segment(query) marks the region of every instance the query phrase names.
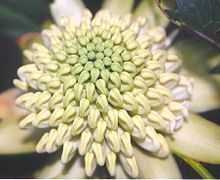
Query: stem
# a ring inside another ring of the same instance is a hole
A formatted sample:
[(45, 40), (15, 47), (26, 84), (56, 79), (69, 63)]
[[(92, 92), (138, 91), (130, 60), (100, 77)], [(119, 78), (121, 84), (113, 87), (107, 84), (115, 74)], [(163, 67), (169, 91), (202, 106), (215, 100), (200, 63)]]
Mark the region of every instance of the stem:
[(184, 160), (184, 162), (188, 164), (190, 166), (204, 179), (215, 179), (213, 175), (208, 171), (209, 170), (205, 168), (201, 163), (194, 160), (179, 153), (175, 152), (175, 154), (183, 160)]

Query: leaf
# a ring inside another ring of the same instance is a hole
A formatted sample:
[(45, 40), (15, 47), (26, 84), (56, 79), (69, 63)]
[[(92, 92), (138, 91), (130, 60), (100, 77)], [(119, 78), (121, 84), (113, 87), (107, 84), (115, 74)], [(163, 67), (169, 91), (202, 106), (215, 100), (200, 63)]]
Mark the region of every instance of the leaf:
[(209, 60), (208, 65), (210, 69), (209, 72), (215, 74), (220, 73), (220, 54), (218, 54), (218, 55)]
[(175, 154), (182, 159), (190, 166), (204, 179), (214, 179), (214, 176), (200, 163), (196, 161), (194, 161), (194, 160), (183, 155), (178, 153)]
[(0, 0), (3, 1), (4, 6), (10, 9), (11, 11), (16, 12), (22, 14), (30, 19), (35, 23), (37, 24), (41, 24), (42, 20), (49, 17), (50, 12), (49, 11), (49, 1), (45, 0), (7, 0)]
[(16, 38), (23, 34), (23, 33), (30, 32), (39, 32), (40, 30), (40, 25), (43, 19), (44, 19), (49, 16), (49, 9), (47, 4), (46, 1), (42, 0), (33, 1), (27, 0), (6, 0), (8, 1), (3, 0), (2, 6), (1, 4), (0, 7), (0, 32), (5, 34), (11, 37)]
[(172, 21), (180, 26), (182, 26), (186, 27), (194, 32), (201, 37), (220, 48), (220, 1), (218, 0), (163, 0), (157, 0), (158, 4), (161, 9), (165, 12)]
[(6, 7), (2, 6), (0, 6), (0, 24), (1, 28), (0, 30), (1, 32), (13, 37), (17, 37), (26, 32), (31, 31), (39, 31), (39, 27), (28, 18), (21, 14), (14, 12), (10, 9)]

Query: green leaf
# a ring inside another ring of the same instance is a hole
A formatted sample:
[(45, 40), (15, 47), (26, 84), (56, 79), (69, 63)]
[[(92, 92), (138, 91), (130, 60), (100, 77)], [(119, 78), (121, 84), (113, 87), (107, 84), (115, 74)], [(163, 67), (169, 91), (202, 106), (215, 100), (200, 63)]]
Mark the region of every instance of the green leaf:
[(215, 179), (213, 175), (200, 163), (196, 161), (194, 161), (194, 160), (183, 155), (178, 153), (175, 154), (182, 159), (190, 166), (204, 179)]
[(220, 1), (218, 0), (163, 0), (158, 0), (158, 3), (161, 9), (169, 16), (172, 21), (181, 26), (187, 27), (188, 28), (193, 31), (200, 36), (205, 39), (219, 47), (220, 47)]
[(220, 54), (218, 54), (218, 55), (214, 57), (209, 60), (208, 65), (210, 70), (208, 71), (211, 73), (216, 74), (220, 73)]
[(9, 8), (11, 11), (16, 12), (22, 14), (32, 20), (33, 22), (37, 24), (41, 24), (42, 20), (49, 17), (50, 12), (49, 11), (49, 1), (45, 0), (7, 0), (2, 0), (5, 7)]
[(26, 17), (23, 15), (13, 11), (10, 9), (6, 7), (2, 6), (0, 6), (0, 24), (1, 28), (0, 31), (9, 35), (13, 37), (17, 37), (26, 32), (31, 31), (39, 31), (39, 30), (38, 26), (34, 23), (27, 17)]
[(43, 20), (49, 16), (49, 11), (48, 4), (46, 1), (42, 0), (18, 0), (20, 1), (14, 0), (8, 0), (6, 1), (2, 0), (5, 2), (0, 5), (0, 32), (8, 35), (11, 37), (16, 38), (23, 34), (23, 33), (30, 32), (39, 32), (40, 30), (40, 25), (42, 21)]

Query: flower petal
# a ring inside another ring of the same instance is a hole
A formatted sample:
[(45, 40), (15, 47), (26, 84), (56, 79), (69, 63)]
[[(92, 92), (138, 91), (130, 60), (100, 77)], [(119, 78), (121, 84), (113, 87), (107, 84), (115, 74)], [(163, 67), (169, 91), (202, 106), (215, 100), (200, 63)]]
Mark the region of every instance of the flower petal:
[(116, 173), (115, 178), (118, 179), (129, 179), (130, 178), (125, 172), (122, 167), (122, 164), (117, 164), (116, 169)]
[(82, 16), (82, 11), (85, 7), (82, 1), (80, 0), (55, 0), (50, 6), (51, 13), (54, 19), (57, 24), (60, 24), (60, 19), (64, 16), (72, 16), (77, 24), (79, 24), (81, 20)]
[(181, 174), (175, 161), (171, 154), (165, 159), (160, 159), (151, 155), (147, 154), (148, 153), (136, 147), (135, 149), (134, 147), (134, 154), (136, 158), (139, 168), (139, 178), (181, 178)]
[(167, 139), (169, 144), (172, 151), (182, 154), (195, 160), (203, 162), (215, 164), (219, 164), (220, 162), (220, 155), (219, 151), (220, 147), (220, 127), (214, 123), (208, 121), (200, 116), (192, 114), (188, 117), (188, 120), (180, 130), (174, 134), (173, 138), (169, 137)]
[(41, 169), (35, 173), (34, 178), (53, 178), (57, 177), (60, 173), (61, 174), (64, 168), (64, 166), (61, 162), (60, 159), (56, 159), (58, 158), (54, 159), (51, 162), (46, 165)]
[(27, 153), (34, 152), (35, 150), (35, 145), (36, 141), (32, 140), (32, 138), (35, 139), (36, 135), (32, 130), (23, 130), (19, 129), (18, 124), (18, 120), (24, 115), (24, 111), (16, 107), (15, 103), (15, 99), (21, 92), (18, 90), (14, 88), (15, 89), (10, 89), (0, 94), (0, 120), (1, 118), (0, 127), (0, 154), (14, 154)]
[(142, 0), (134, 11), (134, 17), (143, 16), (147, 18), (147, 21), (150, 26), (150, 27), (154, 27), (160, 25), (158, 26), (163, 26), (165, 27), (168, 23), (169, 21), (167, 17), (162, 13), (154, 0)]
[[(191, 110), (195, 112), (203, 112), (219, 108), (220, 106), (220, 94), (218, 89), (216, 85), (214, 84), (213, 79), (207, 79), (199, 77), (200, 76), (191, 75), (191, 76), (193, 79), (194, 84), (192, 97), (192, 101)], [(219, 76), (220, 78), (220, 75)]]
[[(41, 179), (42, 178), (47, 179), (56, 178), (61, 179), (76, 178), (78, 179), (85, 178), (85, 174), (81, 159), (77, 156), (76, 157), (72, 159), (70, 163), (66, 164), (63, 164), (59, 158), (60, 157), (57, 157), (54, 159), (48, 164), (42, 168), (42, 169), (35, 173), (34, 177), (37, 178)], [(54, 155), (57, 156), (57, 154)]]
[(30, 153), (35, 152), (36, 141), (33, 140), (29, 137), (32, 137), (33, 133), (33, 131), (29, 130), (20, 130), (17, 123), (8, 123), (6, 124), (1, 124), (0, 127), (0, 153), (1, 155), (5, 154), (9, 155), (10, 154), (15, 154)]
[(65, 178), (63, 179), (72, 178), (86, 178), (86, 177), (82, 161), (77, 155), (76, 157), (72, 159), (72, 160), (69, 164), (65, 165), (67, 166), (62, 172), (62, 173), (55, 177), (58, 178)]
[(123, 15), (131, 12), (132, 7), (134, 2), (134, 0), (105, 0), (102, 7), (103, 9), (107, 9), (109, 10), (113, 13), (115, 13), (119, 15)]
[[(180, 39), (176, 40), (169, 50), (169, 51), (174, 52), (180, 57), (183, 62), (184, 67), (187, 72), (186, 73), (194, 79), (194, 87), (193, 96), (192, 110), (197, 112), (201, 112), (206, 111), (220, 107), (220, 100), (219, 89), (217, 88), (217, 84), (213, 79), (208, 73), (208, 61), (217, 55), (215, 54), (219, 54), (218, 50), (214, 48), (210, 47), (208, 43), (197, 38), (185, 38), (180, 40)], [(198, 51), (200, 53), (194, 53)]]

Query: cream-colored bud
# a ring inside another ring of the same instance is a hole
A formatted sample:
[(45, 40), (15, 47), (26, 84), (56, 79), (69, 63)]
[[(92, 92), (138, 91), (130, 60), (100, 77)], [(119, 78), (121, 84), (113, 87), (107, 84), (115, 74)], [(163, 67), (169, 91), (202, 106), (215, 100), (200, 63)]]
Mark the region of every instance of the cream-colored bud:
[(75, 83), (74, 89), (75, 97), (77, 101), (81, 101), (80, 100), (82, 97), (83, 89), (83, 85), (78, 83), (76, 85)]
[(149, 113), (151, 107), (150, 104), (149, 99), (148, 101), (147, 97), (142, 94), (137, 94), (135, 98), (138, 106), (138, 114), (145, 115)]
[(106, 87), (106, 82), (102, 79), (98, 79), (100, 80), (96, 81), (96, 86), (97, 88), (100, 92), (101, 93), (105, 95), (109, 94), (108, 93), (108, 89)]
[(92, 135), (89, 129), (87, 129), (83, 131), (80, 137), (80, 142), (79, 147), (78, 151), (79, 149), (79, 154), (81, 155), (85, 155), (90, 149), (92, 144), (93, 138), (92, 140)]
[(25, 82), (21, 81), (17, 79), (14, 79), (13, 82), (14, 85), (18, 88), (24, 91), (27, 91), (28, 89), (28, 84)]
[(108, 111), (107, 125), (109, 129), (111, 129), (116, 130), (118, 127), (118, 111), (114, 109), (112, 109)]
[(69, 123), (73, 121), (74, 121), (74, 117), (75, 117), (77, 111), (76, 107), (75, 107), (71, 104), (67, 106), (64, 113), (63, 117), (63, 121), (67, 123)]
[(56, 144), (59, 146), (63, 144), (65, 142), (70, 139), (71, 135), (71, 129), (68, 125), (61, 123), (58, 127), (57, 131), (57, 135)]
[(160, 75), (160, 83), (164, 85), (166, 85), (164, 86), (170, 89), (174, 89), (172, 88), (176, 87), (179, 82), (179, 76), (173, 73), (164, 73)]
[(95, 171), (96, 167), (97, 163), (96, 165), (95, 155), (91, 152), (87, 152), (85, 156), (84, 155), (85, 167), (85, 171), (87, 176), (92, 176), (93, 172)]
[(122, 72), (120, 75), (121, 82), (124, 84), (127, 84), (131, 86), (132, 88), (133, 84), (133, 79), (132, 75), (126, 72)]
[(116, 72), (114, 72), (110, 74), (110, 81), (114, 86), (118, 88), (119, 86), (120, 88), (121, 82), (120, 77), (118, 73)]
[(56, 108), (55, 108), (50, 117), (48, 120), (48, 122), (49, 126), (53, 127), (58, 125), (59, 123), (63, 121), (62, 117), (63, 119), (64, 109), (59, 107), (58, 107)]
[(62, 103), (63, 97), (63, 92), (61, 91), (56, 91), (50, 99), (49, 102), (49, 107), (52, 109), (58, 104)]
[(128, 111), (122, 110), (120, 110), (118, 114), (119, 123), (122, 128), (127, 131), (130, 132), (132, 131), (134, 125), (132, 120), (130, 116), (127, 112)]
[(152, 126), (147, 126), (146, 129), (146, 135), (148, 135), (144, 138), (146, 139), (136, 139), (136, 141), (135, 142), (142, 148), (148, 151), (153, 152), (158, 152), (158, 150), (159, 150), (161, 146), (160, 147), (160, 143), (158, 139), (158, 135), (154, 128), (150, 127)]
[(21, 128), (25, 128), (29, 127), (32, 123), (33, 120), (36, 119), (36, 114), (34, 113), (32, 113), (30, 114), (20, 121), (19, 126)]
[(90, 107), (88, 117), (87, 121), (88, 119), (88, 125), (91, 126), (89, 127), (93, 129), (96, 128), (98, 122), (100, 118), (100, 113), (96, 107)]
[(46, 152), (51, 153), (56, 151), (58, 147), (56, 143), (57, 134), (57, 130), (53, 129), (49, 132), (48, 138), (45, 149), (46, 149)]
[(134, 156), (130, 157), (127, 157), (121, 154), (119, 157), (120, 157), (120, 161), (122, 164), (124, 169), (129, 176), (134, 177), (138, 177), (139, 172), (135, 157)]
[(47, 126), (46, 127), (48, 126), (48, 122), (47, 121), (51, 115), (51, 112), (49, 110), (45, 109), (41, 110), (36, 116), (36, 119), (33, 120), (32, 123), (34, 126), (39, 127), (43, 127)]
[(75, 154), (76, 150), (76, 142), (70, 141), (66, 141), (63, 146), (63, 152), (62, 150), (61, 160), (63, 163), (67, 163), (72, 159)]
[(166, 130), (168, 125), (168, 122), (164, 120), (158, 112), (152, 110), (151, 112), (150, 110), (150, 112), (147, 117), (148, 117), (149, 122), (154, 123), (151, 125), (157, 129), (162, 130)]
[(164, 158), (168, 156), (170, 152), (169, 149), (168, 145), (164, 137), (160, 134), (159, 133), (157, 138), (160, 143), (160, 147), (162, 147), (155, 153), (154, 153), (156, 156)]
[(84, 117), (87, 116), (89, 108), (89, 104), (90, 106), (89, 101), (89, 100), (84, 98), (80, 100), (79, 113), (80, 117)]
[(113, 130), (107, 130), (105, 134), (105, 137), (107, 144), (112, 151), (116, 153), (120, 151), (120, 142), (119, 138), (120, 139), (117, 132)]
[(97, 101), (96, 102), (97, 106), (100, 110), (102, 112), (108, 112), (109, 107), (107, 99), (105, 95), (103, 94), (101, 94), (101, 95), (97, 97)]
[(102, 144), (95, 142), (92, 144), (92, 149), (93, 151), (98, 165), (103, 166), (105, 163), (105, 158), (103, 146)]
[(64, 107), (66, 107), (71, 104), (72, 104), (73, 100), (74, 102), (75, 95), (74, 91), (72, 89), (68, 89), (65, 94), (63, 98), (63, 103)]
[(105, 132), (106, 130), (107, 125), (105, 121), (101, 119), (100, 119), (97, 124), (97, 126), (94, 132), (93, 136), (95, 140), (96, 141), (101, 143), (103, 141)]
[(123, 98), (118, 89), (117, 88), (113, 88), (109, 93), (108, 100), (114, 107), (122, 107), (123, 105)]
[(110, 175), (113, 176), (115, 175), (116, 169), (116, 154), (114, 152), (110, 151), (109, 151), (106, 156), (106, 166)]
[(159, 93), (157, 89), (153, 88), (149, 88), (147, 94), (147, 96), (149, 100), (149, 102), (152, 107), (156, 107), (160, 106), (163, 102), (163, 98), (161, 94)]
[(131, 143), (131, 137), (129, 133), (127, 132), (125, 132), (121, 134), (120, 139), (120, 149), (123, 154), (128, 157), (131, 157), (133, 154), (133, 149)]
[(147, 87), (147, 85), (144, 79), (140, 76), (136, 76), (134, 80), (134, 84), (137, 88), (146, 89)]
[(76, 117), (73, 122), (72, 127), (72, 128), (71, 132), (73, 136), (79, 135), (86, 127), (86, 122), (84, 121), (85, 120), (79, 117)]
[(63, 77), (63, 87), (64, 91), (69, 90), (67, 89), (73, 88), (74, 84), (75, 86), (76, 80), (76, 79), (70, 75), (68, 76)]
[(45, 133), (41, 138), (36, 146), (36, 150), (38, 153), (42, 153), (46, 152), (46, 148), (45, 150), (46, 147), (47, 141), (48, 143), (49, 133)]
[(137, 109), (137, 103), (135, 98), (132, 93), (128, 92), (126, 92), (123, 96), (124, 105), (123, 106), (126, 110), (135, 112)]
[(87, 83), (86, 86), (86, 97), (90, 102), (90, 103), (94, 101), (95, 97), (95, 85), (92, 83)]
[(134, 116), (132, 119), (134, 124), (134, 127), (131, 135), (136, 138), (140, 139), (144, 139), (146, 135), (145, 123), (141, 116), (136, 116), (138, 115)]

